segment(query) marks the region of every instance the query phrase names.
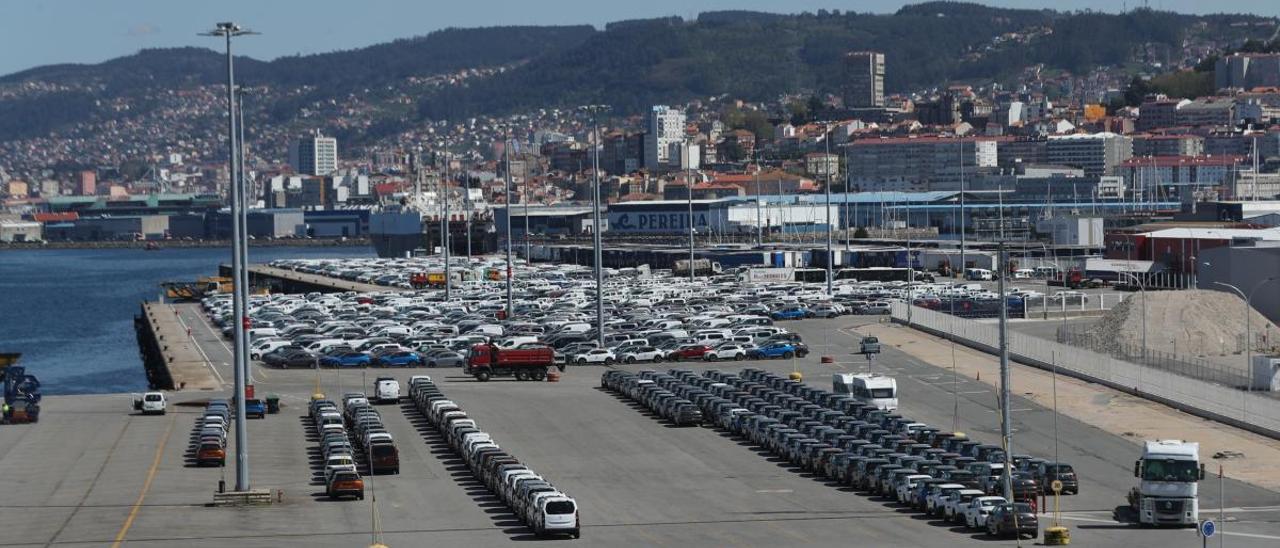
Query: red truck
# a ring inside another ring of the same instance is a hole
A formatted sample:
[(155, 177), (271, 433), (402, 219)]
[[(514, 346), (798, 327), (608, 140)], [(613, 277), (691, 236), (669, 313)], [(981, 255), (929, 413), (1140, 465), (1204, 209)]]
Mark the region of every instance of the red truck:
[(491, 377), (514, 376), (516, 380), (545, 380), (548, 368), (554, 365), (554, 351), (550, 347), (514, 348), (502, 348), (487, 344), (472, 345), (464, 373), (472, 375), (479, 381), (488, 381)]

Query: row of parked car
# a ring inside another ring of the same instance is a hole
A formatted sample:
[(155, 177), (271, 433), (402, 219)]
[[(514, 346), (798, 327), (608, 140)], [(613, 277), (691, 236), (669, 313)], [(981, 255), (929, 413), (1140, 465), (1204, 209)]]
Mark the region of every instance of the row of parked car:
[(700, 409), (706, 421), (748, 439), (805, 470), (876, 496), (885, 497), (932, 515), (1000, 536), (1038, 534), (1034, 501), (1054, 479), (1063, 482), (1063, 492), (1078, 493), (1078, 482), (1071, 466), (1022, 455), (1011, 455), (1014, 502), (999, 496), (1004, 473), (1004, 452), (998, 445), (982, 444), (961, 433), (943, 431), (863, 402), (849, 395), (833, 393), (751, 367), (736, 375), (709, 369), (701, 376), (689, 370), (627, 372), (615, 369), (602, 375), (602, 386), (641, 401), (656, 397), (687, 400)]
[(207, 403), (200, 418), (196, 419), (195, 432), (192, 441), (194, 452), (194, 463), (198, 466), (225, 466), (226, 454), (227, 433), (232, 415), (229, 403), (225, 400), (217, 399)]
[(399, 473), (399, 454), (392, 435), (386, 430), (379, 412), (362, 392), (343, 394), (341, 409), (335, 401), (319, 397), (313, 398), (309, 406), (309, 414), (319, 439), (320, 456), (324, 463), (324, 482), (326, 486), (326, 495), (332, 498), (352, 496), (363, 500), (363, 481), (359, 474), (358, 464), (361, 459), (366, 463), (369, 474), (390, 473)]
[(579, 512), (577, 502), (500, 447), (490, 434), (480, 430), (475, 420), (469, 417), (457, 404), (446, 397), (429, 376), (413, 376), (409, 383), (410, 396), (415, 406), (439, 432), (453, 450), (468, 466), (477, 480), (481, 482), (539, 536), (565, 535), (580, 538)]

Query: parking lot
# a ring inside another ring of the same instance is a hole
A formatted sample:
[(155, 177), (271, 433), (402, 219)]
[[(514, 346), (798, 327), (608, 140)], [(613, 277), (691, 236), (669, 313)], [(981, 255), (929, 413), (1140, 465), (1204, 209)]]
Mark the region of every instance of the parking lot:
[[(346, 546), (371, 542), (379, 531), (388, 545), (498, 546), (538, 537), (475, 477), (409, 403), (376, 405), (383, 426), (398, 446), (400, 474), (365, 476), (365, 499), (329, 500), (315, 474), (322, 473), (307, 405), (317, 388), (333, 399), (353, 391), (371, 392), (375, 378), (389, 375), (406, 387), (413, 375), (428, 375), (503, 447), (579, 503), (583, 538), (552, 540), (598, 546), (771, 546), (800, 544), (822, 546), (959, 546), (991, 544), (985, 535), (864, 494), (801, 470), (747, 440), (713, 427), (675, 427), (635, 403), (599, 386), (603, 370), (683, 369), (737, 371), (750, 366), (781, 375), (800, 372), (807, 384), (830, 390), (832, 373), (874, 370), (899, 380), (900, 413), (943, 430), (961, 431), (986, 444), (999, 440), (995, 393), (984, 384), (951, 375), (944, 364), (925, 364), (889, 346), (872, 364), (854, 353), (860, 324), (881, 320), (877, 315), (775, 321), (809, 348), (806, 357), (627, 364), (618, 359), (608, 367), (567, 365), (559, 382), (480, 381), (452, 366), (281, 368), (253, 364), (258, 393), (280, 395), (282, 412), (249, 422), (252, 486), (281, 491), (281, 502), (262, 509), (205, 508), (220, 479), (231, 476), (231, 468), (185, 467), (181, 435), (213, 394), (179, 393), (173, 399), (194, 402), (162, 417), (130, 416), (128, 396), (50, 397), (38, 429), (0, 430), (0, 490), (27, 494), (23, 505), (0, 512), (7, 545), (108, 545), (119, 536), (138, 546), (225, 546), (230, 539), (244, 545)], [(1072, 528), (1073, 544), (1087, 546), (1157, 546), (1199, 542), (1191, 530), (1147, 530), (1114, 521), (1111, 516), (1133, 482), (1131, 467), (1139, 449), (1136, 441), (1109, 434), (1062, 416), (1055, 424), (1052, 412), (1016, 396), (1013, 401), (1014, 452), (1051, 458), (1055, 451), (1080, 474), (1081, 494), (1063, 497), (1064, 524)], [(1232, 546), (1274, 546), (1280, 539), (1278, 494), (1228, 480), (1225, 503), (1235, 520), (1225, 526)], [(222, 378), (232, 378), (226, 340), (199, 305), (179, 305), (179, 315)], [(571, 320), (594, 317), (583, 279), (571, 277), (545, 297), (551, 303), (582, 297), (582, 305), (555, 311)], [(644, 305), (616, 300), (608, 310), (609, 320), (625, 322)], [(1214, 514), (1221, 504), (1216, 489), (1204, 487), (1201, 496), (1202, 513)], [(351, 322), (376, 313), (376, 304), (354, 301)], [(795, 290), (796, 300), (755, 298), (791, 308), (816, 291)], [(755, 302), (744, 299), (712, 313), (733, 316)], [(477, 310), (499, 311), (505, 303), (477, 298)], [(431, 335), (424, 351), (457, 335)], [(618, 278), (616, 286), (640, 286), (630, 279)], [(323, 312), (347, 314), (341, 303)], [(654, 295), (661, 284), (634, 293)], [(381, 527), (374, 531), (375, 508)]]

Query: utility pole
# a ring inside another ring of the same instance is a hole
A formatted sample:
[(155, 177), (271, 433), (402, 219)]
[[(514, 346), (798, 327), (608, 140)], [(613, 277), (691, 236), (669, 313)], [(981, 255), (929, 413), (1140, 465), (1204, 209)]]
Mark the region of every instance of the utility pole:
[(757, 220), (756, 231), (757, 235), (756, 242), (757, 248), (763, 248), (763, 227), (761, 211), (761, 189), (759, 177), (761, 168), (760, 163), (760, 154), (757, 152), (757, 157), (756, 168), (754, 177), (756, 197), (756, 222)]
[(443, 214), (441, 226), (442, 249), (444, 260), (445, 282), (445, 302), (450, 302), (452, 297), (451, 288), (452, 284), (450, 258), (450, 229), (451, 223), (449, 205), (449, 182), (450, 170), (447, 146), (448, 142), (446, 138), (444, 152), (445, 164), (440, 184), (443, 204)]
[[(525, 258), (527, 265), (532, 263), (531, 254), (529, 204), (531, 197), (530, 186), (528, 176), (528, 170), (526, 166), (522, 175), (523, 198), (522, 197), (524, 216), (524, 230)], [(528, 166), (527, 162), (523, 165)]]
[(830, 189), (832, 181), (831, 167), (829, 162), (830, 156), (830, 132), (828, 131), (824, 136), (825, 153), (823, 159), (823, 164), (826, 177), (825, 185), (825, 199), (824, 206), (826, 210), (826, 222), (827, 226), (826, 235), (826, 286), (828, 298), (833, 295), (833, 264), (834, 259), (832, 246), (831, 194)]
[[(693, 169), (690, 164), (688, 172), (687, 188), (688, 206), (689, 242), (689, 277), (692, 284), (695, 280), (695, 235), (693, 209), (693, 199), (692, 195), (693, 185)], [(688, 147), (687, 142), (684, 146)]]
[(1007, 304), (1007, 299), (1005, 295), (1005, 275), (1007, 259), (1005, 244), (1002, 240), (998, 247), (998, 261), (1000, 274), (998, 278), (998, 292), (1000, 301), (999, 312), (999, 347), (1001, 428), (1002, 444), (1004, 451), (1004, 470), (1002, 479), (1003, 493), (1006, 500), (1013, 501), (1011, 473), (1010, 468), (1011, 464), (1012, 442), (1010, 410), (1010, 383), (1009, 354), (1007, 336), (1008, 323)]
[[(240, 306), (246, 318), (251, 314), (248, 299), (248, 251), (247, 237), (248, 233), (247, 212), (250, 196), (246, 164), (246, 148), (244, 135), (245, 127), (243, 106), (246, 93), (242, 87), (236, 87), (237, 95), (236, 110), (238, 114), (237, 128), (238, 138), (236, 149), (238, 156), (238, 169), (240, 184), (240, 204), (238, 216), (242, 233), (242, 242), (239, 246), (240, 262), (241, 267), (237, 273), (237, 277), (233, 283), (242, 285), (245, 289), (232, 297), (240, 299)], [(237, 348), (245, 368), (244, 373), (246, 386), (253, 386), (253, 371), (248, 347), (251, 342), (246, 334), (244, 344)], [(246, 323), (243, 328), (247, 330), (250, 326)]]
[(235, 403), (236, 491), (245, 491), (250, 488), (248, 462), (248, 441), (246, 429), (245, 408), (247, 362), (247, 326), (249, 319), (245, 306), (247, 293), (243, 247), (247, 245), (243, 223), (244, 191), (239, 162), (236, 98), (236, 90), (234, 82), (234, 65), (231, 43), (233, 37), (256, 33), (246, 30), (231, 22), (219, 22), (213, 30), (200, 35), (207, 36), (224, 37), (226, 43), (229, 175), (231, 182), (232, 251), (233, 305), (234, 376)]
[[(960, 152), (960, 259), (959, 272), (963, 274), (967, 268), (965, 252), (966, 250), (966, 222), (967, 212), (965, 208), (965, 193), (966, 195), (964, 172), (964, 143), (963, 138), (959, 138)], [(953, 267), (953, 274), (956, 270)]]
[(603, 282), (602, 247), (601, 220), (601, 195), (599, 173), (599, 152), (600, 142), (599, 138), (598, 111), (601, 105), (592, 105), (593, 138), (593, 149), (593, 217), (594, 271), (596, 287), (596, 322), (597, 342), (600, 348), (605, 348), (604, 337)]
[(511, 222), (510, 216), (511, 212), (511, 184), (510, 161), (510, 146), (511, 140), (508, 138), (503, 147), (505, 168), (505, 200), (504, 213), (506, 217), (506, 265), (507, 269), (506, 284), (506, 318), (511, 319), (513, 312), (512, 298), (513, 282), (513, 272)]

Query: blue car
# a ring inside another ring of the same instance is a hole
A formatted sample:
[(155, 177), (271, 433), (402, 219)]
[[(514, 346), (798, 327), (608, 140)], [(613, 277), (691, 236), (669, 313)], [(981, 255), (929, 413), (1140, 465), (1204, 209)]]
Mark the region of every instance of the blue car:
[(401, 352), (393, 352), (382, 356), (377, 359), (377, 364), (384, 367), (416, 367), (422, 365), (422, 360), (419, 354), (411, 351), (403, 351)]
[(767, 344), (752, 351), (752, 358), (779, 358), (790, 359), (796, 355), (796, 348), (793, 344), (786, 342), (776, 342)]
[(802, 319), (810, 316), (806, 308), (789, 308), (775, 311), (770, 314), (771, 319), (778, 320), (789, 320)]
[(267, 409), (264, 401), (259, 399), (245, 399), (245, 418), (255, 418), (263, 419), (267, 413)]
[(357, 352), (344, 352), (336, 354), (323, 356), (319, 361), (320, 365), (326, 367), (366, 367), (370, 365), (372, 360), (369, 355)]

